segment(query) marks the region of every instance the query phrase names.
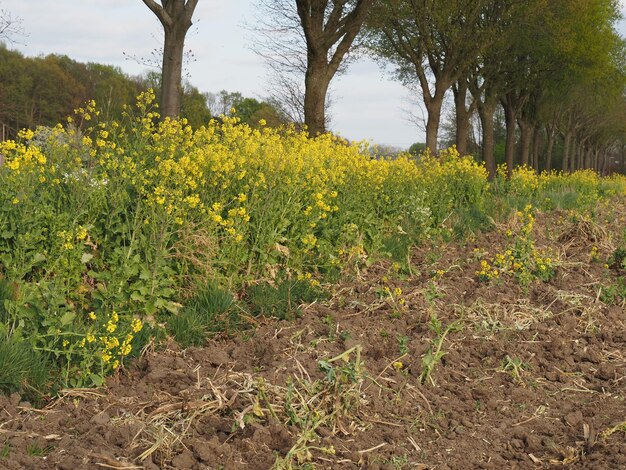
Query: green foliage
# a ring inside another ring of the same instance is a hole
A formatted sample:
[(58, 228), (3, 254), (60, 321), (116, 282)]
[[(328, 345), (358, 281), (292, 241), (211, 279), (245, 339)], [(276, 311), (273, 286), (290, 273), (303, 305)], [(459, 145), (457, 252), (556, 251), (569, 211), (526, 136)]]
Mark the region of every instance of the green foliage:
[[(480, 233), (492, 230), (495, 225), (494, 219), (495, 214), (491, 215), (487, 210), (477, 206), (461, 207), (455, 212), (452, 222), (452, 228), (456, 239), (461, 240), (472, 234), (476, 235)], [(494, 206), (488, 206), (490, 211), (494, 211)]]
[(246, 298), (252, 314), (255, 315), (272, 316), (280, 319), (289, 319), (299, 314), (299, 307), (304, 303), (308, 303), (327, 298), (327, 294), (320, 288), (312, 285), (308, 280), (300, 280), (287, 278), (278, 281), (274, 284), (263, 282), (248, 287), (246, 293)]
[(434, 385), (435, 383), (432, 376), (434, 370), (446, 353), (443, 349), (444, 342), (448, 334), (461, 330), (463, 326), (458, 321), (451, 323), (445, 327), (439, 318), (433, 312), (429, 324), (429, 329), (435, 336), (431, 341), (431, 345), (422, 358), (422, 370), (419, 377), (420, 382), (424, 384), (428, 381)]
[(623, 277), (618, 277), (615, 281), (607, 285), (601, 287), (600, 296), (600, 300), (606, 304), (615, 305), (623, 305), (626, 300), (626, 278), (622, 276)]
[(0, 336), (0, 392), (8, 394), (15, 392), (21, 393), (23, 399), (32, 401), (34, 403), (41, 403), (43, 397), (48, 394), (51, 381), (51, 365), (47, 357), (34, 351), (26, 341)]
[(0, 449), (0, 460), (3, 460), (8, 458), (10, 454), (11, 446), (10, 444), (7, 440)]
[(522, 226), (515, 233), (511, 230), (506, 231), (506, 236), (512, 240), (506, 252), (496, 254), (492, 260), (482, 260), (480, 270), (475, 273), (481, 281), (487, 281), (498, 279), (502, 276), (514, 276), (522, 286), (526, 286), (536, 279), (546, 282), (556, 274), (556, 262), (550, 255), (536, 248), (532, 232), (535, 220), (534, 212), (531, 205), (527, 205), (524, 210), (516, 212), (516, 222)]
[(199, 290), (179, 314), (166, 317), (167, 329), (182, 347), (203, 345), (209, 335), (216, 332), (228, 330), (238, 326), (237, 317), (233, 296), (227, 291), (222, 289), (214, 283), (210, 283)]
[[(480, 213), (472, 214), (493, 197), (484, 168), (471, 158), (462, 158), (452, 149), (436, 158), (426, 155), (420, 161), (401, 155), (393, 159), (372, 159), (361, 145), (350, 145), (329, 134), (312, 139), (291, 129), (252, 128), (229, 116), (194, 130), (185, 120), (160, 120), (152, 105), (154, 93), (141, 93), (135, 108), (128, 108), (121, 122), (108, 122), (92, 102), (80, 108), (67, 125), (20, 132), (16, 141), (0, 142), (4, 163), (0, 169), (0, 336), (24, 343), (50, 365), (57, 385), (78, 387), (102, 384), (106, 375), (119, 368), (150, 340), (150, 335), (164, 335), (161, 324), (184, 345), (201, 344), (211, 332), (235, 329), (244, 321), (230, 295), (217, 285), (243, 290), (243, 299), (253, 314), (289, 318), (297, 314), (299, 305), (324, 298), (319, 281), (358, 274), (373, 256), (389, 253), (410, 270), (409, 249), (463, 211), (480, 221)], [(504, 195), (534, 196), (537, 175), (524, 173), (502, 190)], [(602, 180), (578, 174), (550, 182), (572, 180), (577, 188), (587, 188), (588, 201), (603, 197)], [(387, 292), (396, 315), (404, 312), (402, 293)], [(623, 188), (622, 181), (615, 178), (613, 191)], [(433, 285), (428, 298), (439, 295)]]
[(425, 143), (420, 142), (416, 142), (409, 147), (408, 152), (410, 154), (414, 156), (415, 157), (420, 157), (425, 151), (427, 147)]
[(613, 269), (620, 270), (626, 270), (626, 246), (621, 246), (616, 248), (609, 259), (609, 264)]

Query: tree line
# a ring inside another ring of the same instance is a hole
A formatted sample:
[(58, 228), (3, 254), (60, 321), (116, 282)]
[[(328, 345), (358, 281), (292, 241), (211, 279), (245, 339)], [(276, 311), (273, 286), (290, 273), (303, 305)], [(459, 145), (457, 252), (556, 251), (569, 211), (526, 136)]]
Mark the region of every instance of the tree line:
[[(276, 73), (281, 89), (278, 98), (284, 109), (301, 108), (284, 114), (301, 116), (311, 136), (326, 132), (326, 105), (330, 82), (359, 50), (376, 58), (395, 78), (420, 95), (426, 109), (426, 146), (433, 154), (437, 151), (444, 100), (449, 93), (453, 94), (455, 123), (455, 143), (460, 153), (467, 153), (472, 116), (478, 116), (481, 130), (480, 153), (492, 178), (496, 172), (495, 127), (497, 112), (503, 112), (505, 127), (504, 161), (509, 175), (516, 164), (549, 170), (557, 166), (566, 172), (588, 167), (602, 172), (607, 169), (611, 153), (623, 149), (626, 138), (626, 45), (616, 30), (620, 9), (618, 0), (256, 0), (261, 14), (265, 41), (259, 49)], [(143, 0), (164, 25), (166, 51), (163, 56), (163, 81), (167, 80), (172, 68), (180, 68), (185, 33), (189, 28), (197, 0), (168, 0), (158, 4), (152, 0)], [(176, 78), (161, 99), (172, 101)], [(555, 146), (560, 148), (560, 162), (555, 162)]]
[[(615, 29), (621, 14), (618, 0), (254, 0), (262, 13), (264, 40), (258, 50), (275, 72), (278, 89), (271, 101), (247, 101), (246, 117), (267, 113), (277, 123), (300, 118), (312, 137), (327, 131), (326, 115), (329, 85), (353, 58), (366, 54), (376, 59), (389, 74), (415, 92), (426, 108), (426, 147), (435, 154), (441, 137), (442, 114), (447, 97), (453, 97), (455, 143), (460, 153), (469, 152), (471, 127), (480, 128), (479, 152), (491, 176), (495, 176), (498, 117), (504, 117), (504, 160), (509, 174), (515, 165), (528, 165), (538, 169), (560, 168), (565, 171), (587, 168), (606, 171), (610, 155), (623, 149), (626, 136), (626, 44)], [(61, 101), (70, 102), (81, 90), (109, 106), (109, 114), (133, 87), (120, 87), (114, 96), (111, 84), (123, 74), (117, 69), (89, 64), (76, 68), (68, 58), (52, 56), (32, 60), (31, 70), (48, 69), (48, 74), (25, 73), (21, 83), (0, 90), (0, 108), (21, 114), (16, 122), (0, 115), (12, 125), (31, 126), (35, 119), (46, 120), (61, 113)], [(142, 0), (161, 22), (165, 35), (160, 76), (153, 80), (159, 88), (162, 117), (197, 116), (200, 122), (210, 113), (207, 96), (182, 81), (184, 43), (198, 0)], [(72, 97), (52, 96), (50, 82), (67, 83), (63, 90)], [(30, 89), (30, 97), (8, 102), (5, 95), (19, 95)], [(15, 53), (3, 49), (2, 54), (15, 61)], [(90, 73), (90, 86), (79, 78)], [(1, 84), (7, 79), (0, 70)]]
[[(151, 71), (138, 76), (129, 76), (117, 67), (95, 63), (82, 63), (60, 55), (29, 58), (0, 44), (0, 138), (13, 138), (19, 129), (41, 126), (53, 126), (72, 114), (74, 109), (83, 106), (87, 100), (95, 100), (103, 118), (109, 120), (120, 120), (125, 106), (132, 104), (139, 93), (151, 87), (160, 93), (161, 74)], [(178, 113), (181, 117), (186, 118), (193, 127), (204, 125), (212, 118), (220, 115), (237, 116), (244, 122), (254, 126), (263, 118), (271, 126), (278, 126), (288, 122), (271, 103), (244, 96), (238, 92), (221, 91), (216, 93), (204, 93), (188, 83), (181, 83), (181, 104)]]
[[(427, 147), (435, 154), (441, 137), (442, 110), (447, 97), (453, 102), (455, 143), (460, 153), (469, 152), (471, 122), (476, 116), (480, 130), (480, 153), (491, 177), (495, 176), (497, 124), (501, 114), (504, 118), (504, 161), (510, 174), (514, 165), (527, 165), (538, 169), (571, 171), (583, 168), (607, 170), (610, 155), (622, 152), (626, 141), (626, 46), (616, 29), (620, 16), (619, 2), (612, 0), (259, 0), (262, 7), (275, 18), (276, 34), (291, 35), (291, 40), (267, 42), (268, 60), (289, 65), (278, 70), (293, 75), (298, 69), (297, 64), (304, 64), (304, 120), (312, 134), (324, 132), (324, 96), (335, 73), (341, 69), (340, 61), (351, 58), (347, 47), (375, 58), (381, 66), (422, 100), (427, 113), (425, 129)], [(303, 55), (293, 54), (299, 42)]]

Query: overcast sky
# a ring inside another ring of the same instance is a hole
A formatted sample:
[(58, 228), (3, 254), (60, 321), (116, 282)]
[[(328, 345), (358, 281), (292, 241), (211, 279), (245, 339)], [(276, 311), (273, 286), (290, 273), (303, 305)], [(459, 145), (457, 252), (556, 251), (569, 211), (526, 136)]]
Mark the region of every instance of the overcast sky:
[[(162, 38), (161, 27), (156, 18), (140, 0), (0, 0), (0, 7), (23, 19), (23, 28), (29, 36), (21, 39), (23, 43), (12, 46), (29, 56), (54, 53), (63, 54), (81, 62), (96, 62), (115, 65), (130, 74), (140, 74), (146, 67), (125, 58), (124, 53), (140, 57), (149, 57), (152, 51), (161, 45)], [(204, 92), (238, 91), (247, 96), (263, 98), (267, 87), (267, 70), (262, 60), (252, 50), (254, 35), (245, 27), (246, 23), (255, 24), (254, 0), (200, 0), (194, 18), (194, 26), (187, 37), (186, 46), (193, 51), (196, 61), (188, 65), (191, 83)], [(403, 86), (393, 81), (370, 60), (362, 60), (351, 66), (346, 74), (333, 80), (332, 130), (352, 140), (368, 139), (376, 143), (406, 148), (414, 142), (424, 140), (423, 132), (409, 122), (406, 110), (415, 106), (415, 101)], [(626, 23), (622, 22), (619, 29), (626, 37)], [(622, 0), (622, 9), (626, 10), (626, 0)]]

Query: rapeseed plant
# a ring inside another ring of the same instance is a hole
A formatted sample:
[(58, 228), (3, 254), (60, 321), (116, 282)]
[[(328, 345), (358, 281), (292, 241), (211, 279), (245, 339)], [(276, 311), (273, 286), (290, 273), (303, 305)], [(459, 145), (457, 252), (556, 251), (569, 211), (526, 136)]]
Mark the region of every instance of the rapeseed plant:
[[(402, 237), (402, 247), (417, 243), (433, 228), (438, 228), (458, 208), (483, 206), (490, 187), (484, 166), (452, 149), (416, 161), (409, 155), (387, 158), (370, 158), (366, 143), (349, 144), (330, 134), (312, 138), (292, 128), (252, 128), (229, 116), (193, 130), (186, 120), (160, 120), (152, 90), (140, 94), (134, 107), (126, 107), (121, 122), (103, 121), (94, 101), (76, 110), (75, 115), (53, 128), (21, 131), (16, 139), (0, 143), (4, 163), (0, 168), (0, 277), (16, 285), (16, 297), (5, 301), (7, 308), (0, 330), (29, 341), (33, 350), (49, 353), (63, 369), (63, 384), (79, 386), (101, 383), (104, 376), (123, 365), (125, 359), (137, 349), (145, 325), (178, 313), (186, 299), (208, 280), (235, 286), (260, 278), (275, 280), (277, 273), (300, 274), (313, 288), (327, 274), (349, 271), (357, 275), (373, 254), (381, 253), (386, 240)], [(508, 190), (521, 194), (535, 194), (547, 188), (575, 187), (586, 201), (617, 192), (626, 193), (626, 180), (616, 177), (606, 181), (589, 171), (568, 175), (552, 173), (538, 176), (527, 169), (516, 170)], [(515, 246), (495, 261), (486, 261), (485, 274), (530, 271), (534, 277), (552, 272), (552, 260), (535, 250), (530, 240), (531, 212)], [(388, 292), (398, 309), (404, 308), (401, 292)]]

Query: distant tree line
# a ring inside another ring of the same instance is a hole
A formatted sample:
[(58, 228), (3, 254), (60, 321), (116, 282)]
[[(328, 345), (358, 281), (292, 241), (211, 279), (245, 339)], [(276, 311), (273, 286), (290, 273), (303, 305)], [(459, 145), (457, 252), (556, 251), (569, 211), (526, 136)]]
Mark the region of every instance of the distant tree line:
[[(265, 15), (265, 50), (262, 54), (282, 77), (276, 82), (284, 85), (284, 101), (302, 104), (304, 120), (312, 136), (325, 131), (324, 104), (330, 80), (354, 54), (360, 51), (373, 57), (421, 99), (426, 109), (426, 146), (435, 154), (442, 139), (441, 130), (444, 105), (448, 96), (452, 95), (454, 143), (462, 154), (476, 149), (493, 177), (501, 150), (509, 175), (515, 165), (528, 165), (538, 169), (558, 168), (567, 171), (584, 168), (606, 171), (613, 155), (621, 152), (626, 138), (626, 45), (615, 29), (620, 16), (619, 1), (613, 0), (256, 0)], [(300, 89), (304, 99), (294, 100), (292, 95)], [(471, 132), (477, 129), (480, 135), (472, 140)], [(504, 130), (503, 143), (498, 132)]]
[[(161, 86), (161, 73), (148, 72), (140, 76), (128, 76), (117, 67), (95, 63), (80, 63), (65, 56), (55, 55), (31, 58), (0, 44), (0, 139), (4, 128), (4, 138), (14, 137), (20, 128), (34, 128), (41, 125), (52, 126), (60, 122), (88, 100), (95, 100), (104, 119), (118, 120), (122, 117), (123, 107), (134, 103), (137, 94), (152, 87), (159, 97)], [(237, 92), (202, 93), (196, 87), (184, 82), (182, 86), (180, 116), (186, 118), (194, 128), (205, 124), (213, 117), (217, 117), (221, 114), (239, 117), (242, 121), (256, 127), (261, 119), (273, 126), (284, 124), (286, 120), (273, 105), (265, 101), (243, 96)]]

